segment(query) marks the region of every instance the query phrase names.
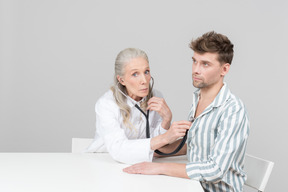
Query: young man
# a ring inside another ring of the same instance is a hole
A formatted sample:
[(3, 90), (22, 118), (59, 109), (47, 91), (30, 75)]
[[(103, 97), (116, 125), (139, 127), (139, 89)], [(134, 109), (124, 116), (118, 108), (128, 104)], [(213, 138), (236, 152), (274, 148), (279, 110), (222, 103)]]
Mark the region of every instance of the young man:
[[(135, 174), (160, 174), (179, 177), (188, 178), (200, 181), (205, 191), (218, 192), (227, 191), (238, 192), (242, 191), (246, 176), (243, 170), (245, 152), (249, 131), (249, 122), (244, 105), (241, 100), (232, 94), (224, 82), (224, 78), (230, 68), (233, 57), (233, 45), (227, 37), (212, 31), (205, 34), (190, 43), (190, 47), (194, 52), (192, 70), (193, 87), (199, 88), (194, 92), (193, 102), (189, 117), (193, 122), (188, 133), (188, 137), (187, 144), (183, 150), (187, 150), (187, 157), (189, 162), (187, 164), (173, 163), (149, 163), (145, 162), (133, 165), (124, 169), (125, 172)], [(159, 149), (165, 153), (174, 146), (172, 145)]]

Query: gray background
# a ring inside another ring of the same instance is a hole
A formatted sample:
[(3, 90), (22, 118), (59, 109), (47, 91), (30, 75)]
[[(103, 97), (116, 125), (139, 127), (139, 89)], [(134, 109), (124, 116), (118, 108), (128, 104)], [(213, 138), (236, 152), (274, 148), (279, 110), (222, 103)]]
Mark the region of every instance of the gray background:
[(186, 1), (161, 1), (147, 0), (143, 1), (123, 0), (119, 1), (71, 0), (0, 0), (0, 152), (69, 152), (71, 148), (71, 137), (93, 137), (95, 129), (94, 105), (96, 101), (112, 84), (114, 60), (118, 52), (127, 47), (137, 47), (146, 51), (150, 59), (150, 65), (157, 89), (161, 90), (173, 112), (173, 121), (186, 119), (191, 103), (191, 98), (193, 90), (191, 76), (191, 59), (193, 52), (187, 47), (190, 41), (208, 31), (213, 30), (227, 35), (235, 45), (235, 56), (229, 73), (225, 80), (234, 94), (240, 97), (246, 105), (251, 121), (251, 133), (247, 150), (250, 154), (276, 162), (266, 192), (283, 191), (286, 187), (287, 156), (285, 148), (288, 128), (286, 119), (287, 97), (287, 65), (288, 21), (287, 2), (278, 0), (270, 1), (228, 1), (223, 0), (213, 1), (192, 0)]

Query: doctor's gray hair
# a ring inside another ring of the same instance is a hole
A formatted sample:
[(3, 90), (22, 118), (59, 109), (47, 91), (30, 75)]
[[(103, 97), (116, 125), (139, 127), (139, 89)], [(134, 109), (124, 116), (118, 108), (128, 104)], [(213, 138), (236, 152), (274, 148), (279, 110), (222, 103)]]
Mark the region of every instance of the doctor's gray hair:
[[(137, 48), (127, 48), (123, 50), (117, 55), (115, 62), (114, 83), (114, 85), (110, 88), (113, 92), (114, 98), (116, 102), (120, 109), (121, 115), (122, 115), (124, 124), (128, 127), (132, 129), (134, 127), (133, 126), (129, 120), (131, 111), (129, 106), (128, 106), (126, 102), (127, 98), (121, 93), (125, 93), (127, 96), (127, 91), (125, 86), (124, 86), (118, 81), (117, 76), (121, 76), (120, 77), (124, 76), (125, 72), (125, 67), (128, 62), (132, 59), (142, 57), (140, 58), (144, 58), (149, 64), (149, 60), (147, 55), (144, 51)], [(145, 101), (141, 103), (141, 108), (145, 110), (146, 110), (147, 105), (147, 101), (153, 96), (152, 93), (152, 89), (150, 85), (149, 88), (149, 93)]]

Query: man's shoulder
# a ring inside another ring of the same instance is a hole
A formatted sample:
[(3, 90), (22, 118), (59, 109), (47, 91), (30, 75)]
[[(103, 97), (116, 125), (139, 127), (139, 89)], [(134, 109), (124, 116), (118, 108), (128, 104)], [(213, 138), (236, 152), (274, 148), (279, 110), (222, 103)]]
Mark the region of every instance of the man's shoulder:
[(245, 106), (243, 101), (239, 97), (232, 93), (230, 89), (228, 87), (226, 83), (225, 84), (223, 88), (225, 88), (222, 90), (222, 94), (223, 95), (219, 96), (223, 98), (222, 103), (224, 99), (224, 103), (225, 109), (232, 108), (234, 110), (244, 109), (245, 111)]
[(242, 111), (242, 113), (246, 114), (246, 108), (244, 102), (237, 96), (232, 93), (230, 93), (229, 97), (226, 101), (224, 107), (225, 105), (224, 110), (229, 113), (234, 113)]

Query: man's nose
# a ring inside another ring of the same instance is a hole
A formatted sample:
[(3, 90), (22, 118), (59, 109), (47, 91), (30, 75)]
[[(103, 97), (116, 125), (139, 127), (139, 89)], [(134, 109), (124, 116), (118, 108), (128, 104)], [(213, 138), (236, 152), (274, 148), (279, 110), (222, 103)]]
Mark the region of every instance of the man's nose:
[(192, 73), (200, 73), (200, 65), (198, 64), (194, 64), (192, 68)]

